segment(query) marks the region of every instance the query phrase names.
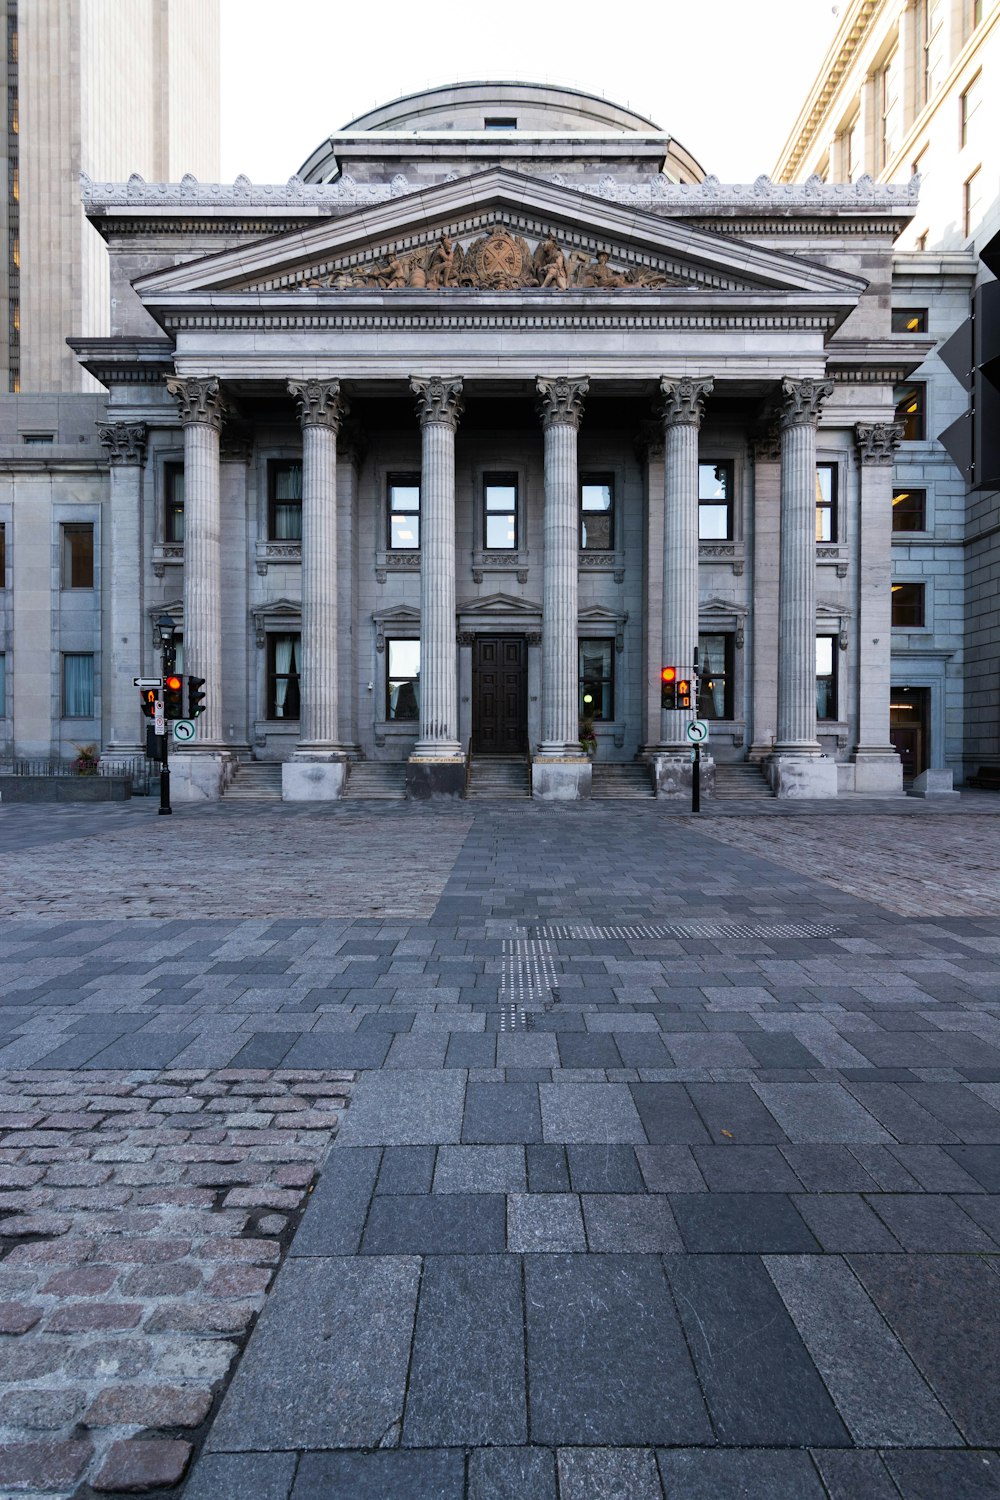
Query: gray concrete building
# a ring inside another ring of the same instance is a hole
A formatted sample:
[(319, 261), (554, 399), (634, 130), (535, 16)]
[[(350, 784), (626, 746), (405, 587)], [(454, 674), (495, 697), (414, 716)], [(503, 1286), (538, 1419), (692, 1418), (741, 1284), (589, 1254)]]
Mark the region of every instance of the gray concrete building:
[[(40, 466), (73, 461), (75, 510), (22, 535), (16, 486), (7, 505), (7, 754), (66, 754), (69, 743), (95, 739), (108, 754), (139, 754), (144, 730), (132, 678), (158, 665), (153, 623), (166, 609), (183, 637), (183, 668), (208, 680), (195, 746), (173, 757), (175, 795), (216, 798), (253, 765), (271, 767), (286, 799), (336, 798), (374, 773), (413, 796), (473, 792), (504, 766), (538, 797), (574, 799), (640, 782), (663, 798), (686, 797), (691, 772), (686, 725), (695, 712), (708, 722), (707, 788), (756, 774), (760, 788), (788, 798), (902, 791), (902, 764), (890, 736), (892, 460), (901, 435), (895, 392), (931, 350), (930, 337), (892, 331), (893, 249), (917, 207), (911, 185), (722, 184), (650, 120), (574, 90), (519, 84), (463, 84), (397, 101), (330, 136), (286, 185), (84, 180), (83, 207), (111, 257), (108, 332), (70, 339), (82, 368), (108, 392), (99, 450), (62, 424)], [(702, 674), (696, 702), (664, 708), (662, 667), (690, 682), (698, 650)], [(58, 625), (37, 636), (31, 622), (50, 609)]]

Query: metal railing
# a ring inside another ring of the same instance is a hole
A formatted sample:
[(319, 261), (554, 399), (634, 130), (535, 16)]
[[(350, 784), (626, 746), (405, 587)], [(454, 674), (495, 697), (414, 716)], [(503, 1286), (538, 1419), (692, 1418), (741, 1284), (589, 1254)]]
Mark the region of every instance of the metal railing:
[(80, 773), (75, 767), (75, 761), (17, 758), (10, 766), (0, 768), (15, 776), (75, 778), (80, 775), (90, 775), (128, 777), (132, 783), (132, 794), (139, 796), (150, 795), (155, 780), (158, 786), (158, 764), (144, 757), (130, 757), (119, 761), (102, 758), (93, 771)]

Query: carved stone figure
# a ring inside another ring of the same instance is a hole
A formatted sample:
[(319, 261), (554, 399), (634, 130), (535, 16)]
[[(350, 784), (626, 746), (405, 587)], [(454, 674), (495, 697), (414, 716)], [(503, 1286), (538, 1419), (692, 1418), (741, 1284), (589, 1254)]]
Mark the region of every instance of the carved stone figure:
[(539, 287), (543, 289), (553, 285), (560, 290), (567, 290), (569, 283), (569, 273), (565, 257), (561, 248), (551, 233), (544, 240), (540, 241), (533, 258), (533, 262)]
[(426, 266), (426, 285), (433, 288), (442, 287), (450, 287), (458, 285), (461, 251), (447, 235), (443, 234), (431, 253)]

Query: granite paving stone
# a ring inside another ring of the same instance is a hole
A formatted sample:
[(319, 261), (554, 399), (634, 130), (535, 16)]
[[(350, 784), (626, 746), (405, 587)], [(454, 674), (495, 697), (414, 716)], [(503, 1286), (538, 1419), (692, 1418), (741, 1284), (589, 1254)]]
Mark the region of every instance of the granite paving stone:
[(542, 1129), (537, 1085), (528, 1083), (495, 1084), (470, 1081), (465, 1098), (465, 1112), (461, 1132), (462, 1143), (495, 1144), (518, 1144), (542, 1141)]
[(825, 1484), (830, 1500), (899, 1500), (900, 1491), (892, 1480), (880, 1454), (870, 1450), (833, 1450), (813, 1450), (811, 1456)]
[(943, 1495), (950, 1500), (997, 1500), (1000, 1495), (1000, 1456), (995, 1452), (886, 1452), (884, 1462), (900, 1492), (908, 1500), (938, 1500)]
[(773, 1192), (735, 1193), (709, 1192), (704, 1194), (670, 1194), (669, 1201), (685, 1247), (691, 1253), (718, 1254), (774, 1252), (779, 1253), (809, 1252), (820, 1248), (789, 1196)]
[(555, 1454), (547, 1449), (525, 1447), (509, 1448), (476, 1449), (469, 1458), (467, 1500), (556, 1500)]
[(704, 1448), (692, 1449), (659, 1450), (658, 1461), (666, 1497), (683, 1496), (685, 1500), (720, 1500), (724, 1496), (733, 1500), (826, 1500), (826, 1492), (807, 1453), (780, 1450), (748, 1451)]
[(355, 1453), (309, 1452), (301, 1458), (290, 1500), (331, 1500), (337, 1496), (349, 1496), (351, 1500), (428, 1500), (465, 1500), (465, 1455), (457, 1451), (404, 1452)]
[(496, 1193), (463, 1193), (456, 1192), (421, 1195), (378, 1195), (371, 1205), (361, 1246), (362, 1253), (369, 1256), (414, 1255), (482, 1255), (502, 1251), (505, 1245), (506, 1204), (503, 1195)]
[(592, 1500), (596, 1495), (605, 1500), (662, 1500), (663, 1494), (654, 1453), (648, 1449), (622, 1448), (562, 1448), (558, 1455), (558, 1467), (560, 1500)]

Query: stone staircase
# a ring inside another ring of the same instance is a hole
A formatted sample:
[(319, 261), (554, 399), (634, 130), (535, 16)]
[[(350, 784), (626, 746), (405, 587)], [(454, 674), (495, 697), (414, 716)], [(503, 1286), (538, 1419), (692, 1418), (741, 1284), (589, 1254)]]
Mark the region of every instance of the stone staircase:
[(650, 768), (646, 763), (598, 763), (592, 767), (592, 800), (632, 800), (637, 799), (650, 800), (655, 797)]
[(225, 790), (224, 797), (229, 800), (280, 801), (282, 796), (282, 768), (280, 763), (252, 761), (238, 763), (235, 778)]
[(526, 798), (531, 795), (529, 766), (526, 756), (471, 756), (466, 795), (469, 800)]
[(343, 797), (352, 800), (403, 800), (406, 794), (405, 787), (406, 766), (404, 762), (357, 761), (350, 764)]
[(769, 800), (773, 798), (773, 793), (759, 763), (744, 762), (716, 763), (715, 772), (715, 800)]

